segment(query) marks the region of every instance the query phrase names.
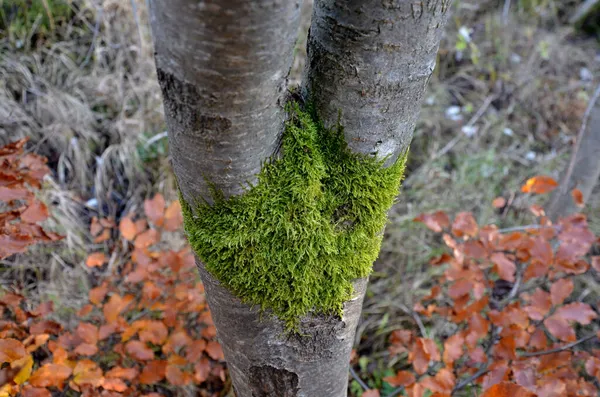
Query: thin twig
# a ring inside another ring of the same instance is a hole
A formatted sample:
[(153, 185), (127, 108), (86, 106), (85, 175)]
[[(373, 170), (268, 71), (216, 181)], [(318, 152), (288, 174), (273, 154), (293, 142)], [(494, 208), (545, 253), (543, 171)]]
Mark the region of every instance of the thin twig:
[[(498, 97), (494, 94), (487, 97), (479, 109), (467, 123), (465, 126), (473, 126), (483, 115), (492, 102)], [(444, 155), (452, 149), (458, 142), (462, 138), (464, 134), (459, 134), (445, 145), (440, 151), (433, 155), (432, 159), (436, 159)]]
[(452, 394), (460, 390), (472, 382), (485, 374), (489, 371), (489, 366), (490, 362), (488, 360), (479, 370), (469, 377), (458, 383), (452, 391)]
[(559, 352), (563, 351), (568, 350), (580, 344), (588, 341), (597, 337), (597, 334), (591, 334), (580, 339), (576, 341), (563, 346), (548, 350), (536, 352), (524, 353), (519, 356), (524, 357), (533, 357), (545, 355)]
[(428, 334), (426, 329), (419, 315), (414, 310), (410, 310), (408, 307), (401, 303), (397, 306), (407, 314), (411, 315), (417, 324), (421, 333), (422, 337), (427, 338)]
[(350, 373), (353, 378), (354, 378), (365, 391), (370, 389), (369, 388), (367, 384), (361, 379), (352, 367), (350, 367)]
[(403, 386), (399, 386), (387, 395), (384, 397), (394, 397), (398, 395), (404, 391), (405, 389), (405, 387)]
[(541, 229), (552, 228), (556, 228), (559, 226), (557, 225), (541, 225), (531, 224), (533, 225), (528, 225), (511, 227), (497, 230), (500, 233), (505, 233), (517, 231), (526, 231), (530, 229), (536, 229), (534, 230)]

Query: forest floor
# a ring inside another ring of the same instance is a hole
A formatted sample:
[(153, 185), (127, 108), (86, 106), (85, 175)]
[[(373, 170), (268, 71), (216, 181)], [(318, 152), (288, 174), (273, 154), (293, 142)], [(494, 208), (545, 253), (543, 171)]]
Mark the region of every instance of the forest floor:
[[(390, 332), (402, 328), (415, 328), (414, 320), (405, 309), (412, 307), (418, 297), (428, 295), (432, 270), (428, 261), (445, 250), (441, 239), (413, 220), (419, 213), (442, 209), (451, 214), (471, 210), (479, 224), (493, 223), (502, 228), (534, 223), (531, 204), (544, 204), (546, 196), (536, 198), (520, 193), (520, 186), (531, 176), (546, 174), (558, 180), (567, 162), (588, 101), (600, 75), (600, 36), (578, 31), (567, 21), (580, 1), (514, 0), (508, 13), (497, 1), (467, 0), (456, 1), (417, 127), (401, 195), (391, 213), (380, 257), (376, 262), (357, 335), (355, 370), (358, 377), (385, 394), (394, 388), (381, 381), (402, 363), (388, 351)], [(104, 284), (124, 282), (111, 274), (130, 263), (132, 247), (124, 246), (116, 226), (125, 215), (142, 216), (149, 199), (160, 193), (169, 204), (177, 198), (170, 166), (160, 90), (156, 81), (146, 3), (141, 0), (75, 0), (71, 2), (18, 0), (0, 3), (0, 145), (30, 136), (29, 150), (49, 158), (51, 172), (38, 196), (53, 213), (45, 225), (67, 238), (50, 246), (34, 246), (26, 253), (0, 261), (0, 284), (5, 290), (23, 294), (30, 303), (53, 301), (53, 318), (69, 329), (76, 329), (82, 308), (89, 303), (89, 291)], [(600, 191), (599, 187), (584, 210), (593, 232), (600, 235)], [(162, 233), (161, 248), (183, 253), (186, 241), (179, 231)], [(107, 238), (100, 239), (89, 232), (95, 219), (110, 218), (116, 221)], [(291, 82), (297, 85), (303, 65), (305, 39), (299, 41)], [(85, 263), (92, 252), (105, 252), (107, 265), (92, 267)], [(192, 394), (196, 388), (164, 388), (156, 391), (166, 394)], [(499, 209), (491, 206), (494, 198), (503, 196), (509, 204)], [(350, 381), (352, 395), (360, 396), (361, 386), (357, 380)], [(310, 8), (305, 6), (304, 35), (309, 24)], [(213, 341), (211, 330), (201, 336)], [(219, 362), (218, 351), (209, 357)], [(27, 2), (34, 4), (29, 8), (18, 6)]]

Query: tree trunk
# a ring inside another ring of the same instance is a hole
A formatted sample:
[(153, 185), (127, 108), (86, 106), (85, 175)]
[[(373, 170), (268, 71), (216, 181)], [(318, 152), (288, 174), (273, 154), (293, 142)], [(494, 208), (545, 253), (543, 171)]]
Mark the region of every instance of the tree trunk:
[[(212, 200), (211, 189), (215, 188), (227, 197), (243, 194), (246, 182), (254, 183), (263, 162), (276, 153), (285, 117), (283, 106), (287, 75), (290, 69), (300, 10), (298, 2), (274, 0), (223, 0), (215, 2), (185, 0), (163, 1), (153, 0), (150, 4), (158, 77), (163, 93), (172, 162), (183, 198), (188, 203)], [(437, 49), (448, 14), (450, 0), (430, 0), (422, 2), (403, 0), (377, 0), (326, 1), (316, 0), (308, 45), (308, 57), (303, 95), (327, 126), (334, 126), (339, 116), (350, 150), (387, 159), (388, 166), (408, 149), (426, 85), (434, 67)], [(241, 301), (218, 281), (196, 258), (237, 397), (342, 397), (347, 395), (349, 360), (367, 282), (367, 278), (355, 280), (353, 298), (344, 303), (342, 317), (314, 313), (299, 320), (299, 333), (286, 333), (282, 322)]]
[(548, 215), (553, 221), (581, 210), (576, 204), (572, 196), (572, 191), (577, 188), (582, 192), (584, 204), (588, 201), (596, 184), (600, 178), (600, 87), (599, 85), (590, 101), (582, 122), (582, 126), (576, 140), (572, 156), (563, 173), (560, 186), (553, 192), (547, 208)]

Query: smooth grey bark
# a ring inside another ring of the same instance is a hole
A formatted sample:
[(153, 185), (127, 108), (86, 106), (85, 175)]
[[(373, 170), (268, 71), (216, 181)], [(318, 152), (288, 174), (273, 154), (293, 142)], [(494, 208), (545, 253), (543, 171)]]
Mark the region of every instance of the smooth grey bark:
[[(282, 108), (293, 46), (296, 37), (300, 8), (297, 1), (275, 0), (223, 0), (217, 1), (151, 0), (151, 20), (156, 51), (157, 72), (163, 95), (173, 167), (185, 200), (192, 203), (200, 197), (210, 201), (210, 182), (227, 196), (243, 193), (244, 182), (254, 180), (262, 162), (275, 154), (285, 115)], [(451, 0), (429, 0), (418, 2), (403, 0), (316, 1), (308, 46), (308, 59), (303, 92), (328, 126), (337, 122), (339, 111), (350, 148), (355, 151), (394, 158), (408, 148), (426, 85), (435, 64), (435, 57)], [(343, 317), (311, 315), (301, 319), (300, 334), (285, 334), (281, 321), (241, 302), (218, 282), (197, 259), (207, 298), (238, 397), (343, 397), (347, 395), (349, 359), (368, 279), (355, 280), (355, 298), (345, 303)]]
[(573, 189), (578, 188), (583, 194), (584, 204), (588, 201), (596, 184), (600, 178), (600, 86), (598, 86), (590, 101), (582, 122), (582, 126), (576, 140), (572, 156), (563, 173), (560, 186), (552, 194), (547, 209), (548, 216), (554, 221), (562, 217), (581, 211), (574, 201), (572, 194)]
[(293, 51), (298, 32), (300, 13), (300, 0), (231, 0), (209, 1), (177, 0), (150, 0), (150, 14), (158, 79), (162, 90), (172, 164), (184, 197), (189, 203), (193, 203), (201, 197), (211, 202), (210, 182), (227, 196), (240, 194), (247, 182), (253, 182), (262, 162), (272, 154), (275, 149), (285, 116), (283, 105), (287, 87), (287, 78), (293, 58)]
[(382, 158), (389, 156), (388, 164), (408, 149), (419, 113), (425, 88), (435, 66), (438, 48), (449, 13), (451, 0), (432, 0), (416, 1), (394, 0), (352, 0), (348, 1), (316, 0), (309, 34), (307, 51), (308, 57), (303, 89), (304, 96), (315, 106), (320, 119), (330, 126), (337, 122), (340, 114), (347, 142), (352, 150), (362, 153), (376, 155)]

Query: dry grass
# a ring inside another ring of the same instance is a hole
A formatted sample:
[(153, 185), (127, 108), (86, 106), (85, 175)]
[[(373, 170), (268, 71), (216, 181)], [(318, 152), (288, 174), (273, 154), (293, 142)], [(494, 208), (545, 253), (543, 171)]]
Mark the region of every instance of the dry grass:
[[(412, 220), (418, 213), (440, 208), (454, 214), (460, 210), (473, 211), (480, 222), (493, 222), (502, 226), (531, 223), (527, 208), (533, 201), (517, 191), (524, 179), (542, 172), (557, 177), (566, 162), (588, 98), (595, 82), (585, 76), (600, 76), (599, 43), (579, 35), (564, 23), (578, 1), (514, 0), (509, 18), (504, 18), (498, 1), (460, 0), (447, 31), (414, 140), (408, 174), (398, 205), (394, 208), (380, 260), (376, 264), (360, 330), (360, 351), (369, 357), (363, 364), (370, 372), (385, 371), (389, 363), (385, 347), (388, 331), (403, 326), (413, 326), (413, 320), (403, 312), (402, 305), (411, 306), (415, 296), (426, 292), (431, 273), (426, 261), (440, 251), (441, 243)], [(61, 245), (42, 248), (2, 263), (2, 284), (17, 283), (38, 299), (52, 299), (68, 314), (76, 308), (97, 276), (82, 265), (87, 253), (95, 249), (88, 232), (91, 216), (114, 216), (140, 209), (143, 199), (158, 191), (173, 198), (173, 180), (168, 167), (160, 91), (156, 81), (145, 1), (141, 0), (73, 0), (69, 22), (60, 24), (57, 15), (55, 30), (41, 34), (35, 24), (26, 35), (25, 45), (16, 49), (14, 37), (0, 37), (0, 144), (31, 135), (34, 151), (48, 156), (55, 172), (42, 193), (46, 202), (53, 205), (52, 227), (68, 236)], [(593, 230), (600, 234), (600, 195), (595, 194), (587, 209)], [(491, 199), (501, 195), (512, 201), (509, 209), (501, 213), (491, 208)], [(301, 74), (304, 50), (300, 43), (291, 81), (297, 84)], [(452, 106), (459, 108), (462, 120), (451, 120), (446, 114)], [(471, 137), (460, 131), (466, 125), (477, 130)], [(459, 34), (469, 30), (470, 43)], [(304, 9), (306, 30), (310, 7)]]

